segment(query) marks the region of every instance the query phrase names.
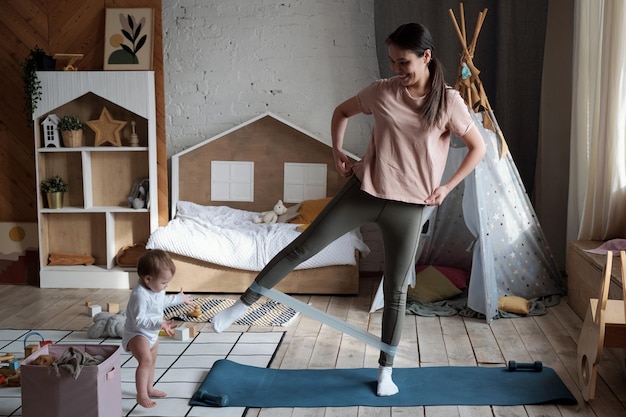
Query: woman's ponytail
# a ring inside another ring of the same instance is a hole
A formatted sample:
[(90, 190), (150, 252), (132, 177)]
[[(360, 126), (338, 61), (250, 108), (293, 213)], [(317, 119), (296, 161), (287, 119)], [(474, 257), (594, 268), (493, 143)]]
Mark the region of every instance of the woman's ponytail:
[(432, 56), (428, 66), (430, 73), (430, 92), (427, 94), (424, 106), (422, 112), (422, 116), (425, 124), (429, 127), (435, 126), (440, 120), (447, 107), (446, 94), (446, 85), (443, 65), (437, 58)]

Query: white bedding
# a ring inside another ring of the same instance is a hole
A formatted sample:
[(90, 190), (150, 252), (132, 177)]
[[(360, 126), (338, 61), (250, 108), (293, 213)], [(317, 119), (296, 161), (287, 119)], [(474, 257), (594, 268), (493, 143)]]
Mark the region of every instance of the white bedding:
[[(147, 244), (148, 249), (159, 249), (208, 262), (242, 270), (259, 271), (282, 249), (299, 235), (295, 224), (286, 223), (264, 224), (254, 224), (253, 219), (258, 213), (235, 209), (225, 206), (204, 206), (190, 202), (183, 201), (177, 203), (177, 214), (166, 226), (160, 227), (152, 233)], [(334, 265), (356, 265), (355, 249), (365, 253), (369, 251), (357, 230), (339, 238), (315, 256), (299, 265), (296, 269), (303, 269)]]

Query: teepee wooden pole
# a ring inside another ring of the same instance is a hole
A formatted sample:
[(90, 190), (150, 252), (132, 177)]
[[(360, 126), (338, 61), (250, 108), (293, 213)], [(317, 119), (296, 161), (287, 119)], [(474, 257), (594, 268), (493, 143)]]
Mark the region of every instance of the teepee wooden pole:
[(460, 10), (461, 28), (461, 32), (464, 40), (467, 42), (467, 37), (466, 28), (464, 11), (464, 7), (463, 2), (460, 2)]
[(463, 2), (460, 3), (461, 19), (461, 28), (452, 9), (448, 10), (458, 37), (463, 48), (461, 62), (469, 67), (470, 71), (470, 75), (469, 79), (463, 79), (459, 70), (459, 77), (456, 84), (457, 88), (466, 102), (469, 108), (477, 112), (481, 105), (484, 109), (483, 116), (483, 126), (488, 129), (494, 131), (499, 139), (500, 145), (500, 158), (503, 159), (508, 152), (508, 146), (501, 130), (496, 120), (480, 78), (478, 76), (480, 72), (473, 64), (473, 56), (477, 42), (478, 36), (482, 28), (488, 8), (484, 8), (479, 14), (471, 43), (468, 48), (466, 36), (465, 20)]
[(462, 45), (464, 50), (467, 51), (467, 47), (466, 40), (462, 33), (460, 28), (453, 11), (451, 10), (453, 9), (449, 9), (449, 16), (450, 14), (452, 20), (458, 37)]
[(488, 9), (484, 8), (482, 12), (479, 13), (477, 23), (475, 29), (473, 38), (469, 48), (471, 55), (473, 56), (475, 49), (478, 37)]

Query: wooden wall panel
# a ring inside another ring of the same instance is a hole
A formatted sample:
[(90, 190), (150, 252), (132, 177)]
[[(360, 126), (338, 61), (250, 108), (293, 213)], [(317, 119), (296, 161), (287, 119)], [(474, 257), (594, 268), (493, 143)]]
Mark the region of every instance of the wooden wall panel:
[(36, 197), (38, 190), (35, 178), (35, 171), (33, 134), (24, 111), (24, 102), (20, 63), (24, 61), (30, 50), (37, 45), (50, 53), (81, 53), (85, 56), (77, 64), (78, 70), (103, 70), (105, 12), (106, 8), (152, 7), (155, 11), (153, 67), (156, 83), (157, 127), (157, 153), (159, 172), (159, 223), (164, 224), (168, 218), (168, 186), (165, 126), (163, 60), (162, 45), (161, 0), (0, 0), (0, 131), (0, 221), (33, 222), (37, 221), (36, 208)]

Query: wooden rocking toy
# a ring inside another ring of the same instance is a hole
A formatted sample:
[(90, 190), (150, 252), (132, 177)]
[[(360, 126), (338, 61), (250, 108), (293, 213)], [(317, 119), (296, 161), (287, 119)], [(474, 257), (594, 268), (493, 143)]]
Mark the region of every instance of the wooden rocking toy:
[[(597, 372), (597, 367), (600, 362), (604, 347), (613, 347), (626, 348), (626, 302), (622, 300), (609, 300), (608, 296), (610, 283), (613, 257), (612, 251), (608, 250), (606, 264), (604, 268), (601, 290), (599, 299), (591, 298), (578, 342), (577, 356), (578, 376), (583, 398), (587, 401), (594, 400)], [(622, 288), (626, 301), (626, 252), (620, 251)]]

